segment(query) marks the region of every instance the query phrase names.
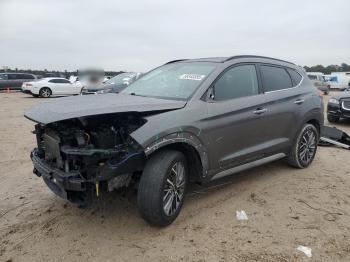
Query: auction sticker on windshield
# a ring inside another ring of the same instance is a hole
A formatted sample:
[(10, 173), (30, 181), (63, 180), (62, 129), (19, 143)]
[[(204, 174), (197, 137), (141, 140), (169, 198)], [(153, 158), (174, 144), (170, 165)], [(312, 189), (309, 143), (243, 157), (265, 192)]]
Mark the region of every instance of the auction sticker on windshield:
[(179, 79), (188, 80), (192, 80), (201, 81), (205, 76), (206, 75), (192, 74), (182, 74), (184, 75), (180, 75), (179, 78)]

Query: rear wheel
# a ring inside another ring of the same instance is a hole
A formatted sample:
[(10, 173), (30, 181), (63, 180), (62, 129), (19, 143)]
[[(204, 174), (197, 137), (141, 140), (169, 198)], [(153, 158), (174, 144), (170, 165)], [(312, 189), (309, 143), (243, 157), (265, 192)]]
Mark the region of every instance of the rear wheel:
[(151, 224), (158, 226), (165, 226), (171, 224), (179, 214), (184, 201), (185, 194), (188, 181), (187, 174), (187, 165), (185, 157), (181, 152), (172, 150), (163, 150), (158, 153), (149, 159), (141, 177), (138, 192), (138, 204), (139, 210), (143, 218)]
[(45, 87), (41, 89), (39, 93), (40, 97), (47, 98), (51, 96), (52, 94), (52, 92), (49, 88)]
[(333, 116), (329, 114), (327, 114), (327, 118), (328, 122), (333, 123), (334, 123), (338, 122), (340, 118), (336, 116)]
[(315, 156), (317, 148), (319, 137), (319, 131), (314, 125), (310, 124), (305, 124), (298, 135), (291, 150), (290, 154), (288, 158), (288, 163), (293, 166), (299, 168), (305, 168), (309, 166), (313, 160)]

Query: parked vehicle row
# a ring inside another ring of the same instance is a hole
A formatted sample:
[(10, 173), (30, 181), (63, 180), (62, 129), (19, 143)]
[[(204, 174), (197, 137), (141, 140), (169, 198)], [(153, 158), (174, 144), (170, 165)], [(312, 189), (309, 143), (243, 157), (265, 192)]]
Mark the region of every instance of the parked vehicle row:
[(40, 79), (35, 81), (23, 82), (21, 88), (23, 93), (30, 94), (35, 97), (40, 97), (47, 98), (53, 96), (62, 96), (84, 94), (82, 95), (91, 94), (118, 93), (124, 89), (129, 85), (138, 79), (143, 73), (138, 73), (130, 72), (120, 74), (102, 83), (98, 83), (94, 85), (79, 80), (72, 82), (64, 78), (58, 77), (51, 77)]
[(100, 195), (123, 187), (134, 186), (138, 188), (137, 204), (142, 217), (151, 224), (162, 226), (170, 225), (179, 214), (190, 182), (205, 183), (253, 167), (283, 158), (291, 165), (298, 168), (307, 168), (314, 159), (323, 121), (323, 100), (303, 69), (292, 63), (272, 58), (253, 56), (236, 56), (223, 58), (210, 58), (172, 61), (149, 72), (117, 94), (76, 96), (56, 99), (48, 103), (40, 104), (25, 112), (25, 116), (36, 123), (35, 130), (38, 145), (31, 153), (35, 174), (40, 177), (55, 194), (73, 203), (87, 205)]

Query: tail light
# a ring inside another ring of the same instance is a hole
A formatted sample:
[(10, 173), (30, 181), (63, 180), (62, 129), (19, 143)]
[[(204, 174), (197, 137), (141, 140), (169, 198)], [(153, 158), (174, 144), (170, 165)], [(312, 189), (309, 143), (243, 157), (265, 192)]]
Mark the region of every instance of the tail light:
[(29, 87), (34, 86), (31, 84), (27, 83), (26, 86)]

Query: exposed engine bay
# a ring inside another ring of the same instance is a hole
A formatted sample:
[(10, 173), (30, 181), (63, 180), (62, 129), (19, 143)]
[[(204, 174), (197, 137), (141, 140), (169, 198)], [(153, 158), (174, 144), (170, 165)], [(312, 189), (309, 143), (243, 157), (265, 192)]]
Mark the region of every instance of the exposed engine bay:
[(38, 147), (33, 151), (31, 156), (34, 164), (34, 172), (39, 176), (43, 176), (45, 183), (57, 194), (73, 202), (81, 204), (85, 204), (89, 202), (92, 194), (99, 195), (102, 190), (110, 191), (121, 187), (128, 186), (134, 173), (143, 170), (145, 159), (145, 155), (142, 148), (128, 135), (145, 123), (144, 119), (136, 113), (128, 113), (126, 114), (110, 114), (96, 117), (96, 116), (77, 118), (56, 122), (45, 125), (37, 124), (34, 132), (37, 138)]

